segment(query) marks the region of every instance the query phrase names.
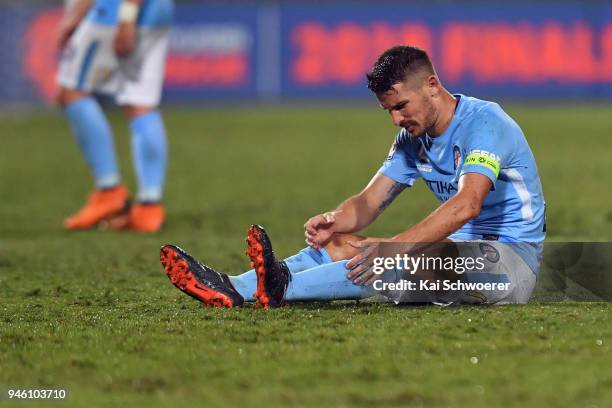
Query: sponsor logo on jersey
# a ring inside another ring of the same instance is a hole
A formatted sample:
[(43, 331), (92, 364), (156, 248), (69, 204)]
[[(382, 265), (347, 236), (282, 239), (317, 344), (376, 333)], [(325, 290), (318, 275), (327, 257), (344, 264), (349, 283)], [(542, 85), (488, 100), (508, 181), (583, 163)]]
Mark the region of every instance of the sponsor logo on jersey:
[(433, 169), (431, 164), (418, 162), (416, 164), (417, 169), (421, 172), (432, 172)]
[(451, 183), (443, 181), (430, 180), (424, 179), (424, 180), (428, 187), (431, 191), (438, 195), (451, 195), (455, 193), (458, 189)]

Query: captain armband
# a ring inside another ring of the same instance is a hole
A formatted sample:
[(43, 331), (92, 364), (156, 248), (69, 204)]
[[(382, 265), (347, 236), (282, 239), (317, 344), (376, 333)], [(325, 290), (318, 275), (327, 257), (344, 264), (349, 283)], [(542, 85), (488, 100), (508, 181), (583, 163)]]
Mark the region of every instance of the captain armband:
[(500, 169), (500, 158), (496, 155), (483, 150), (472, 150), (467, 156), (464, 162), (464, 166), (475, 165), (479, 165), (487, 168), (494, 173), (496, 178), (498, 177)]

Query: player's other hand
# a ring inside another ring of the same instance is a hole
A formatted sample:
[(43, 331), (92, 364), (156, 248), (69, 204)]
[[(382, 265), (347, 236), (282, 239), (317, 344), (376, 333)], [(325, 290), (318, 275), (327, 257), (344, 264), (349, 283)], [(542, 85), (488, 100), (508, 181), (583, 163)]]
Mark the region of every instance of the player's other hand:
[(327, 243), (335, 231), (334, 226), (336, 219), (336, 214), (333, 212), (327, 212), (315, 216), (311, 218), (304, 224), (306, 243), (310, 246), (316, 249), (319, 249)]
[(361, 285), (368, 286), (372, 285), (379, 276), (375, 274), (372, 269), (374, 259), (381, 256), (380, 246), (379, 244), (383, 242), (390, 242), (390, 240), (382, 238), (368, 238), (364, 240), (356, 242), (347, 242), (352, 246), (360, 250), (359, 253), (350, 259), (346, 266), (349, 271), (346, 277), (356, 285)]
[(114, 41), (114, 47), (115, 53), (119, 56), (127, 56), (135, 49), (137, 31), (136, 24), (127, 22), (121, 22), (118, 26)]

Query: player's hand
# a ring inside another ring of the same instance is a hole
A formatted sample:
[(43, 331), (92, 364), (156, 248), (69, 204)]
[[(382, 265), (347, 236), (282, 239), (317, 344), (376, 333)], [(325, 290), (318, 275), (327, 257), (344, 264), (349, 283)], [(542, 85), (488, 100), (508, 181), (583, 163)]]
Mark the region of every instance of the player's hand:
[(336, 214), (333, 212), (328, 212), (314, 216), (311, 218), (304, 224), (306, 243), (315, 249), (319, 249), (327, 243), (335, 231), (334, 226), (336, 219)]
[(373, 273), (372, 268), (374, 259), (380, 256), (380, 243), (385, 242), (390, 242), (390, 239), (378, 238), (368, 238), (359, 242), (349, 241), (348, 244), (361, 251), (349, 261), (346, 266), (349, 271), (346, 277), (356, 285), (371, 286), (379, 276)]
[(118, 25), (118, 26), (114, 41), (114, 47), (115, 53), (119, 56), (126, 56), (134, 50), (136, 42), (137, 28), (135, 23), (123, 22)]

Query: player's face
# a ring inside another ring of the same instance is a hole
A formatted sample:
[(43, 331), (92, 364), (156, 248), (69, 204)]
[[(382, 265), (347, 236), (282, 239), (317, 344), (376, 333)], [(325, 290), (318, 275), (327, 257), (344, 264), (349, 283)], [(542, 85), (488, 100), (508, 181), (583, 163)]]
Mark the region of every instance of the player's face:
[(406, 81), (396, 84), (388, 91), (381, 95), (377, 96), (382, 108), (388, 111), (391, 116), (394, 125), (404, 128), (409, 132), (411, 136), (418, 137), (423, 135), (435, 125), (438, 111), (430, 94), (428, 84), (424, 81), (418, 81), (415, 85), (414, 81)]

